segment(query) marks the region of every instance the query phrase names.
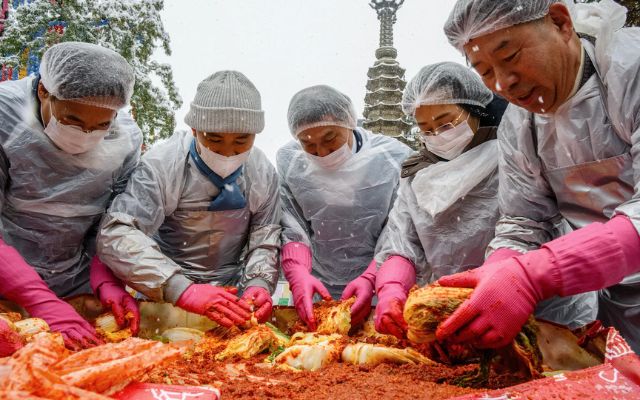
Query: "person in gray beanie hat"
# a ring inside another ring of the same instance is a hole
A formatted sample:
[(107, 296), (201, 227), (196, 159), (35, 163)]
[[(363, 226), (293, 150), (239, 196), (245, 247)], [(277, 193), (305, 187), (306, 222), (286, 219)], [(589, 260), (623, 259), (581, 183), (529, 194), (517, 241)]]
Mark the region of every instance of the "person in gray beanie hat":
[[(255, 135), (264, 129), (264, 119), (259, 92), (246, 76), (237, 71), (220, 71), (201, 81), (185, 121), (193, 132), (178, 132), (166, 141), (153, 146), (143, 157), (126, 191), (116, 198), (103, 221), (98, 240), (98, 253), (116, 275), (132, 287), (153, 300), (171, 302), (188, 311), (204, 315), (224, 326), (242, 325), (250, 318), (252, 310), (259, 321), (268, 320), (272, 304), (271, 296), (278, 278), (277, 259), (280, 246), (280, 211), (278, 197), (278, 178), (275, 170), (263, 153), (253, 146)], [(238, 290), (236, 286), (243, 291), (242, 298), (237, 297)]]
[(198, 86), (196, 95), (190, 106), (190, 110), (184, 121), (194, 130), (204, 132), (235, 133), (256, 134), (261, 132), (264, 128), (264, 113), (261, 107), (261, 98), (257, 89), (245, 75), (236, 71), (220, 71), (203, 80)]

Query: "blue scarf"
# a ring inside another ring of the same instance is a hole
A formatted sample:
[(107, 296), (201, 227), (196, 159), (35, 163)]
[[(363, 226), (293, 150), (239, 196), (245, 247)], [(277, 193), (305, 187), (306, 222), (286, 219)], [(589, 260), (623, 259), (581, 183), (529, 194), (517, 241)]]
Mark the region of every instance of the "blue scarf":
[(190, 149), (190, 155), (198, 169), (205, 176), (218, 188), (220, 192), (211, 202), (208, 208), (209, 211), (221, 211), (241, 209), (246, 206), (246, 200), (239, 186), (236, 181), (242, 173), (243, 167), (239, 168), (230, 175), (224, 179), (209, 168), (199, 155), (196, 148), (196, 140), (194, 137)]

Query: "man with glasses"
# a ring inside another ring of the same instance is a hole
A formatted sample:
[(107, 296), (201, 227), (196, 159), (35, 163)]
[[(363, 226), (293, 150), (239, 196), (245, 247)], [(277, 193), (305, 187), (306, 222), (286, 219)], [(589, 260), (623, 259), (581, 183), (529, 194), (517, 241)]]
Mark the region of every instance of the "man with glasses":
[[(403, 107), (408, 116), (414, 117), (421, 131), (419, 136), (424, 144), (419, 153), (404, 162), (398, 196), (380, 240), (376, 260), (382, 264), (375, 279), (379, 302), (376, 308), (376, 330), (402, 338), (407, 330), (403, 316), (403, 308), (409, 290), (416, 283), (421, 285), (432, 282), (443, 276), (477, 267), (483, 263), (486, 247), (493, 238), (498, 216), (498, 147), (496, 132), (507, 104), (505, 100), (492, 94), (472, 70), (456, 63), (444, 62), (424, 67), (408, 84), (403, 94)], [(595, 319), (595, 295), (587, 294), (571, 298), (551, 299), (538, 307), (535, 313), (538, 317), (573, 326), (580, 326)]]
[(58, 297), (87, 293), (94, 289), (105, 306), (111, 308), (120, 324), (124, 324), (127, 314), (135, 333), (138, 312), (135, 302), (125, 291), (123, 286), (94, 255), (97, 226), (113, 195), (124, 189), (128, 178), (138, 161), (142, 136), (140, 130), (127, 112), (117, 112), (129, 103), (134, 83), (134, 72), (123, 57), (109, 49), (85, 43), (68, 42), (53, 46), (46, 51), (41, 61), (39, 75), (0, 84), (0, 267), (3, 277), (0, 287), (0, 296), (18, 303), (32, 316), (44, 319), (52, 330), (62, 334), (68, 347), (75, 349), (99, 343), (92, 327), (75, 312), (73, 308)]

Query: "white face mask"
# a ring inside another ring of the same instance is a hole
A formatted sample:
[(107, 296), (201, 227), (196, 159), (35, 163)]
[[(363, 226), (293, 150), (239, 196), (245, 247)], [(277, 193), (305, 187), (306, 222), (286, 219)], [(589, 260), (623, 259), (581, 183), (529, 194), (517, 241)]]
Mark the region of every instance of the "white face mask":
[(228, 157), (219, 154), (212, 151), (198, 142), (198, 151), (203, 161), (209, 168), (223, 179), (229, 176), (244, 164), (248, 158), (251, 152), (251, 149), (243, 153)]
[(436, 136), (428, 136), (420, 135), (421, 139), (425, 144), (428, 150), (437, 155), (447, 160), (451, 160), (459, 156), (471, 141), (474, 135), (472, 130), (466, 121), (464, 121), (453, 128), (443, 132)]
[(331, 153), (323, 157), (316, 156), (308, 153), (307, 152), (307, 156), (315, 163), (321, 167), (326, 169), (333, 170), (338, 168), (346, 162), (353, 154), (353, 153), (347, 141), (343, 146)]
[(108, 134), (109, 130), (96, 130), (86, 133), (79, 126), (61, 124), (55, 117), (50, 111), (50, 119), (43, 132), (52, 140), (55, 145), (68, 154), (79, 154), (87, 152), (95, 148), (104, 138)]

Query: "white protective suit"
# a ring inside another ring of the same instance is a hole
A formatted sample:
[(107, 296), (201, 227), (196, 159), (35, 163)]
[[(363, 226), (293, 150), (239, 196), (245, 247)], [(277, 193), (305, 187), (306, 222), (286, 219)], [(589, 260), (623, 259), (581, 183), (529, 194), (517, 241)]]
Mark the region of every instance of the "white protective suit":
[[(417, 284), (421, 286), (433, 282), (442, 277), (478, 267), (484, 263), (486, 247), (494, 237), (496, 223), (499, 217), (498, 204), (498, 153), (497, 140), (491, 139), (479, 145), (450, 161), (440, 161), (421, 170), (414, 175), (402, 179), (395, 204), (389, 215), (389, 220), (380, 238), (376, 261), (381, 264), (392, 256), (401, 256), (413, 263), (416, 269)], [(552, 298), (539, 304), (535, 313), (537, 317), (576, 328), (593, 321), (596, 317), (596, 297), (593, 292), (562, 298)], [(559, 236), (560, 232), (556, 230), (553, 237)], [(560, 218), (556, 224), (562, 227)], [(481, 129), (493, 129), (494, 136), (496, 127)]]
[[(548, 222), (559, 215), (563, 216), (577, 229), (594, 222), (605, 222), (617, 214), (627, 215), (640, 233), (640, 79), (640, 29), (624, 28), (615, 32), (607, 31), (598, 37), (595, 46), (588, 39), (580, 39), (596, 71), (574, 96), (565, 103), (552, 115), (534, 115), (521, 108), (510, 106), (505, 115), (498, 136), (500, 144), (500, 184), (499, 199), (503, 215), (496, 228), (496, 237), (490, 245), (490, 251), (504, 247), (524, 251), (536, 248), (550, 239), (551, 226)], [(640, 351), (640, 275), (631, 275), (620, 284), (601, 291), (599, 297), (600, 317), (605, 323), (615, 325), (636, 351)]]
[(283, 244), (300, 241), (310, 247), (312, 254), (312, 274), (322, 282), (334, 298), (339, 298), (346, 285), (361, 274), (373, 259), (378, 239), (394, 201), (400, 177), (401, 164), (411, 151), (408, 147), (395, 139), (356, 128), (362, 140), (361, 148), (337, 170), (322, 169), (310, 159), (297, 141), (291, 141), (277, 152), (277, 166), (280, 177), (280, 194), (283, 210)]
[(114, 196), (125, 189), (128, 178), (139, 161), (142, 138), (141, 131), (127, 113), (121, 111), (112, 125), (109, 134), (93, 149), (83, 154), (71, 155), (56, 147), (44, 132), (37, 93), (38, 77), (29, 77), (19, 80), (0, 83), (0, 233), (7, 244), (14, 246), (59, 297), (91, 292), (89, 285), (89, 263), (95, 252), (95, 235), (100, 219)]

